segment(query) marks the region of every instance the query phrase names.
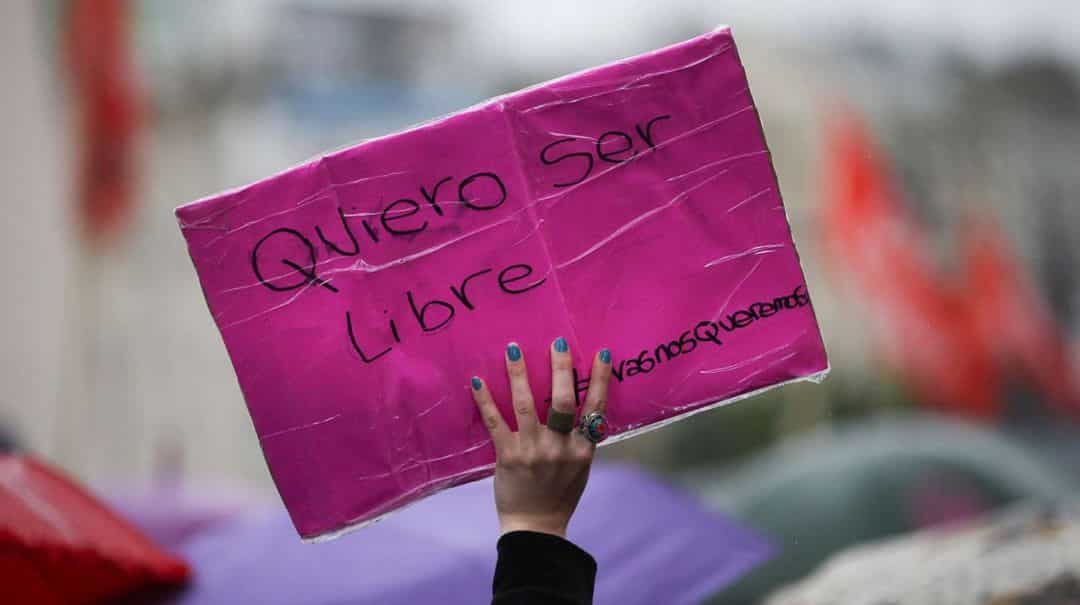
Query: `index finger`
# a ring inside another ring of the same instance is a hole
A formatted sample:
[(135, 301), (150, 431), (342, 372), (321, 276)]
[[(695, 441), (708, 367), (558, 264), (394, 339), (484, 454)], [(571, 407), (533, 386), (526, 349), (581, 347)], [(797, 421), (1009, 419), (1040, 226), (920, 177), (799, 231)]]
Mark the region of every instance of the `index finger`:
[(531, 388), (529, 384), (527, 369), (520, 346), (516, 343), (511, 343), (507, 346), (505, 356), (512, 397), (512, 401), (519, 433), (530, 435), (535, 434), (538, 425), (536, 407)]
[(471, 380), (471, 390), (475, 402), (479, 410), (482, 419), (492, 438), (497, 452), (501, 450), (510, 431), (504, 419), (496, 406), (486, 383), (474, 375)]

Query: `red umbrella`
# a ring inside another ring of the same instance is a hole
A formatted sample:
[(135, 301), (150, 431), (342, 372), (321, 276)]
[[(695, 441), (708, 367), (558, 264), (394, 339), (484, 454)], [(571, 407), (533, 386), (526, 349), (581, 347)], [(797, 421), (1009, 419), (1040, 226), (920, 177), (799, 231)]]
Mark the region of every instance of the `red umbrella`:
[(0, 602), (69, 605), (95, 602), (154, 587), (176, 586), (185, 582), (191, 574), (187, 564), (159, 548), (132, 526), (108, 510), (100, 501), (54, 470), (25, 456), (0, 455)]

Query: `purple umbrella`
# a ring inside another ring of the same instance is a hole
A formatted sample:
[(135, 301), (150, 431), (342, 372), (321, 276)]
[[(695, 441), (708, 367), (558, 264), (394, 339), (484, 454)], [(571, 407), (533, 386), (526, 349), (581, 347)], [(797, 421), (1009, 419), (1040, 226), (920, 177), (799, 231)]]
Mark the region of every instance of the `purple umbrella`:
[[(498, 532), (490, 479), (442, 492), (382, 521), (329, 543), (311, 545), (300, 542), (284, 511), (279, 508), (246, 515), (215, 526), (183, 542), (178, 549), (195, 568), (195, 579), (190, 589), (175, 598), (176, 605), (201, 605), (214, 603), (311, 604), (377, 603), (386, 605), (426, 603), (483, 603), (489, 601)], [(696, 501), (636, 469), (623, 466), (597, 465), (570, 529), (570, 538), (594, 555), (599, 564), (596, 604), (663, 604), (694, 604), (729, 584), (771, 555), (771, 548), (758, 535), (717, 514), (703, 509)]]

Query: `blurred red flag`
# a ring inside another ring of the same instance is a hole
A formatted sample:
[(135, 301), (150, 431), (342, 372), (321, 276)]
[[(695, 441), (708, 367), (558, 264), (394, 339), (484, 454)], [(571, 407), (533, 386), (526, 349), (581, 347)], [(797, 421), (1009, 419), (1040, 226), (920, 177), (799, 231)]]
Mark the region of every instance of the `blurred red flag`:
[(131, 10), (128, 0), (71, 0), (68, 6), (66, 25), (66, 56), (72, 79), (79, 147), (78, 202), (80, 223), (85, 236), (92, 242), (99, 243), (116, 235), (130, 217), (134, 202), (136, 139), (140, 102), (135, 84), (130, 35)]
[(998, 385), (992, 361), (968, 315), (966, 297), (943, 286), (934, 261), (926, 255), (930, 247), (919, 225), (907, 212), (890, 173), (864, 126), (854, 117), (833, 120), (827, 132), (826, 169), (823, 232), (827, 257), (835, 273), (851, 280), (872, 311), (870, 315), (880, 321), (881, 344), (888, 360), (913, 386), (921, 398), (941, 408), (971, 416), (987, 417), (999, 414)]
[(970, 292), (968, 310), (979, 331), (985, 347), (994, 355), (1000, 366), (1025, 375), (1060, 411), (1080, 417), (1080, 382), (1077, 378), (1068, 342), (1049, 308), (1025, 276), (1022, 268), (1010, 250), (1005, 236), (996, 224), (984, 219), (970, 219), (962, 239), (965, 275), (967, 280), (966, 288)]

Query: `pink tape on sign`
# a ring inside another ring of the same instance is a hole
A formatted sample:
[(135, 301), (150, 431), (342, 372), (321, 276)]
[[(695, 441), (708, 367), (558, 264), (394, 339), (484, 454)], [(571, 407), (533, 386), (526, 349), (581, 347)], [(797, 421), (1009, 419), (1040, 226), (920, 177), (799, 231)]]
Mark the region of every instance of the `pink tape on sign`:
[(551, 382), (544, 352), (556, 335), (568, 338), (583, 389), (594, 352), (606, 346), (614, 353), (608, 443), (787, 381), (824, 377), (828, 364), (757, 114), (730, 30), (722, 29), (684, 43), (505, 96), (451, 116), (330, 155), (249, 186), (180, 207), (178, 218), (212, 313), (227, 346), (272, 475), (301, 537), (327, 538), (445, 488), (491, 474), (495, 454), (467, 387), (472, 374), (486, 377), (512, 423), (502, 350), (513, 339), (531, 356), (530, 377), (538, 391)]

